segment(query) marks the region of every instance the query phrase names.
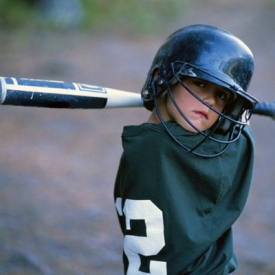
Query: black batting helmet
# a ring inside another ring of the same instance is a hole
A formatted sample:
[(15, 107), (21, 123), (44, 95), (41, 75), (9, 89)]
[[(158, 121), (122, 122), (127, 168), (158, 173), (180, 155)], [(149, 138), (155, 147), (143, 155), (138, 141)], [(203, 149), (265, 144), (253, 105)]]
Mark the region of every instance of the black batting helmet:
[[(232, 103), (228, 104), (222, 113), (216, 111), (221, 115), (213, 133), (221, 132), (226, 133), (234, 131), (238, 128), (238, 134), (232, 134), (227, 144), (229, 144), (236, 140), (241, 130), (247, 123), (249, 116), (246, 116), (246, 122), (241, 121), (242, 114), (248, 110), (252, 110), (258, 101), (246, 92), (253, 74), (254, 66), (254, 61), (253, 56), (249, 48), (239, 39), (231, 33), (213, 26), (203, 25), (192, 25), (183, 28), (175, 32), (166, 39), (159, 49), (152, 63), (145, 83), (142, 89), (141, 94), (145, 106), (148, 110), (152, 110), (157, 104), (156, 98), (160, 96), (164, 91), (169, 90), (171, 86), (178, 82), (182, 84), (181, 79), (183, 76), (194, 77), (214, 83), (223, 87), (231, 91), (234, 95), (235, 100)], [(154, 79), (157, 71), (158, 78)], [(213, 141), (216, 138), (212, 137)]]

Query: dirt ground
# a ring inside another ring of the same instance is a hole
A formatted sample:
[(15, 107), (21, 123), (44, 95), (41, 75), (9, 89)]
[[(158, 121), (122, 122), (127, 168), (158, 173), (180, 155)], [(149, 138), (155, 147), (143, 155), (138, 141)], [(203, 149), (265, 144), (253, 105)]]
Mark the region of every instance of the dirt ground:
[[(120, 135), (124, 125), (142, 123), (149, 114), (144, 108), (130, 109), (98, 110), (65, 110), (4, 106), (0, 106), (0, 113), (0, 210), (0, 274), (19, 275), (29, 274), (60, 275), (76, 274), (117, 275), (123, 273), (121, 260), (122, 246), (122, 239), (113, 202), (113, 185), (121, 151)], [(65, 31), (61, 33), (14, 31), (0, 30), (0, 75), (5, 76), (65, 80), (139, 92), (154, 54), (162, 41), (173, 31), (183, 26), (196, 23), (212, 24), (231, 31), (245, 41), (253, 51), (256, 65), (255, 76), (251, 84), (250, 92), (260, 100), (273, 100), (275, 83), (274, 64), (275, 58), (274, 45), (275, 7), (267, 0), (258, 1), (254, 0), (209, 0), (193, 6), (180, 20), (175, 20), (167, 29), (155, 36), (123, 36), (112, 33), (105, 34)], [(245, 210), (235, 226), (235, 246), (239, 261), (239, 269), (233, 274), (240, 275), (268, 275), (275, 274), (275, 238), (274, 197), (275, 191), (274, 146), (275, 122), (268, 118), (254, 116), (251, 121), (256, 141), (256, 157), (254, 177), (249, 199)]]

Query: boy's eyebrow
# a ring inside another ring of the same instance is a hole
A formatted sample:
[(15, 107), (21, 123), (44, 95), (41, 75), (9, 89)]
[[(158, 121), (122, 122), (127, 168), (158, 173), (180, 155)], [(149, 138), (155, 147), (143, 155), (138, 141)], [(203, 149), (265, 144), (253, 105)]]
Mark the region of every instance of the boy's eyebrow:
[[(190, 79), (192, 79), (194, 81), (200, 81), (206, 84), (209, 84), (214, 85), (221, 90), (226, 92), (230, 94), (230, 98), (234, 99), (233, 100), (237, 97), (235, 93), (227, 88), (219, 85), (217, 84), (204, 79), (199, 78), (195, 78), (194, 76), (194, 78), (190, 77)], [(188, 77), (185, 78), (188, 79)]]

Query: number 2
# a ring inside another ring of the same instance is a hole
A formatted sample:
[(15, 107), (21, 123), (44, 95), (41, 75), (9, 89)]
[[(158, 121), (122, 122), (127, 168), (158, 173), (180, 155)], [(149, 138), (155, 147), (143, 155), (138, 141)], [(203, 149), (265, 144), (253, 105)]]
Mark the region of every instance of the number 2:
[(116, 198), (116, 207), (119, 214), (121, 216), (125, 215), (126, 229), (131, 231), (130, 220), (144, 220), (146, 228), (146, 237), (129, 235), (125, 235), (124, 242), (124, 250), (129, 262), (129, 266), (127, 271), (127, 275), (167, 275), (166, 262), (158, 261), (150, 261), (150, 273), (146, 273), (139, 271), (141, 263), (139, 255), (140, 254), (144, 256), (150, 256), (157, 255), (164, 246), (165, 245), (163, 217), (162, 212), (151, 200), (134, 200), (126, 199), (122, 212), (122, 198)]

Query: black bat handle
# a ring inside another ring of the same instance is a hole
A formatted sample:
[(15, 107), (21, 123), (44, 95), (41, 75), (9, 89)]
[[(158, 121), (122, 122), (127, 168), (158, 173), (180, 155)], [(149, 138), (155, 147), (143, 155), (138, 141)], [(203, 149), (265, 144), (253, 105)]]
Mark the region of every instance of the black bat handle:
[(263, 115), (264, 116), (268, 116), (275, 120), (275, 101), (270, 101), (272, 102), (261, 102), (257, 103), (255, 107), (254, 106), (253, 114)]

